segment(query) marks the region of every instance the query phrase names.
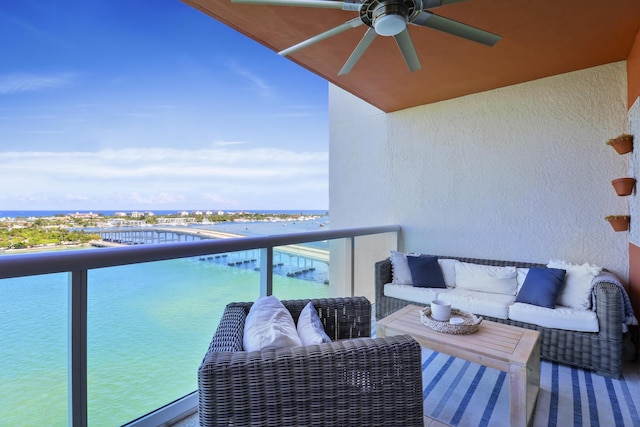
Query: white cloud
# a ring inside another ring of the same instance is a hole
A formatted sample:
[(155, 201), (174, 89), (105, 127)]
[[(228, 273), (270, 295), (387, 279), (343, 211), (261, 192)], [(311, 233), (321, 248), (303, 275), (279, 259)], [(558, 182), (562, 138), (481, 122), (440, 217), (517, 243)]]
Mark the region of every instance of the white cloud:
[(40, 194), (36, 195), (28, 193), (16, 194), (11, 194), (5, 193), (0, 195), (0, 199), (6, 203), (21, 203), (30, 204), (37, 203), (37, 204), (49, 201), (49, 197)]
[(38, 91), (48, 89), (54, 89), (66, 86), (72, 83), (75, 78), (73, 74), (69, 73), (49, 75), (23, 74), (17, 73), (16, 74), (0, 75), (0, 95), (14, 94), (17, 93)]
[(64, 133), (63, 131), (51, 130), (17, 130), (16, 132), (17, 134), (38, 135), (59, 135)]
[(284, 118), (295, 118), (308, 117), (312, 117), (315, 115), (309, 112), (285, 112), (283, 113), (278, 113), (273, 115), (273, 117)]
[(133, 202), (134, 205), (160, 205), (180, 203), (184, 203), (186, 198), (182, 195), (174, 195), (164, 192), (158, 194), (152, 195), (142, 195), (137, 192), (133, 192), (128, 197), (129, 201)]
[[(274, 114), (275, 117), (285, 118), (289, 117), (293, 118), (304, 117), (313, 117), (318, 115), (319, 110), (318, 106), (310, 105), (291, 105), (286, 107), (286, 111)], [(321, 114), (325, 114), (324, 110)]]
[(252, 88), (258, 91), (262, 96), (267, 97), (271, 97), (273, 94), (273, 90), (271, 86), (260, 76), (256, 74), (234, 62), (229, 62), (228, 67), (233, 71), (239, 76), (251, 83)]
[(240, 206), (240, 203), (236, 200), (223, 197), (217, 194), (205, 194), (204, 196), (204, 200), (215, 203), (216, 204), (221, 204), (227, 206)]
[(222, 146), (241, 145), (247, 143), (243, 141), (216, 141), (211, 145), (216, 146)]
[(67, 193), (66, 195), (65, 193), (64, 199), (70, 201), (87, 201), (91, 199), (87, 196), (82, 194), (71, 194)]
[[(113, 149), (91, 152), (0, 152), (0, 182), (5, 183), (4, 190), (6, 196), (16, 200), (22, 195), (67, 201), (67, 208), (81, 208), (78, 204), (85, 203), (89, 209), (115, 209), (141, 206), (150, 207), (181, 207), (260, 208), (253, 203), (270, 201), (286, 210), (287, 206), (298, 208), (325, 208), (328, 195), (328, 152), (298, 152), (282, 149), (242, 149), (224, 144), (220, 147), (189, 150), (158, 148), (143, 149), (137, 148)], [(323, 200), (319, 205), (309, 206), (304, 200)], [(15, 209), (27, 209), (29, 206), (16, 206)], [(116, 201), (123, 206), (112, 206)]]

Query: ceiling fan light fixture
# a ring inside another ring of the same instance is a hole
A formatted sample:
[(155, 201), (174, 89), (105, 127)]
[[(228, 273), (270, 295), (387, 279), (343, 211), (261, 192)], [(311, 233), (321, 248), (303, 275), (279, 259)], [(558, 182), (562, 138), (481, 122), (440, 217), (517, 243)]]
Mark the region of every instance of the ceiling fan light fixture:
[(382, 36), (394, 36), (400, 33), (406, 29), (407, 21), (405, 16), (397, 14), (387, 14), (377, 18), (374, 23), (374, 28), (376, 33)]

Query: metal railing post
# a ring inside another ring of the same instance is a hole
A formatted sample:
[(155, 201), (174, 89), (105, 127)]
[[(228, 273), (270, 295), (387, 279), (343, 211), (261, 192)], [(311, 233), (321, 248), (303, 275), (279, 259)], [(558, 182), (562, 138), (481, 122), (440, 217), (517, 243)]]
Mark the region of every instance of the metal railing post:
[(260, 249), (260, 296), (267, 296), (272, 295), (273, 291), (273, 247), (271, 246)]
[(69, 345), (68, 366), (69, 383), (68, 390), (69, 419), (68, 426), (73, 427), (88, 427), (87, 376), (87, 287), (88, 275), (87, 270), (71, 271), (69, 282), (69, 326), (68, 341)]
[(351, 297), (355, 296), (355, 237), (348, 238), (350, 244), (349, 246), (350, 252), (349, 256), (350, 260), (350, 290), (351, 288), (350, 295)]

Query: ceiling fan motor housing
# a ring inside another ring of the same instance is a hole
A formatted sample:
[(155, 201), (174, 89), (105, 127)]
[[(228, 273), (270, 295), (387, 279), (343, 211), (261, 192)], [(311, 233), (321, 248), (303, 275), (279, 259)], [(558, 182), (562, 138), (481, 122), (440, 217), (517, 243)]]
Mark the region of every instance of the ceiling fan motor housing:
[(374, 28), (377, 34), (384, 36), (394, 36), (405, 30), (409, 17), (413, 14), (415, 7), (413, 0), (394, 0), (386, 1), (372, 0), (364, 2), (360, 10), (360, 19), (368, 26)]

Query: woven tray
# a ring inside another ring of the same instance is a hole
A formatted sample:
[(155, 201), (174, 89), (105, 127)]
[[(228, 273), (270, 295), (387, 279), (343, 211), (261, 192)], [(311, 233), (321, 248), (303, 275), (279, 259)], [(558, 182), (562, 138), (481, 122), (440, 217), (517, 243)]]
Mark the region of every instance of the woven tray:
[(457, 325), (453, 325), (446, 321), (440, 321), (436, 320), (431, 317), (431, 310), (430, 306), (420, 310), (422, 324), (435, 331), (445, 333), (457, 335), (465, 335), (473, 333), (478, 331), (482, 318), (468, 312), (453, 308), (451, 310), (451, 317), (459, 317), (464, 319), (464, 323)]

